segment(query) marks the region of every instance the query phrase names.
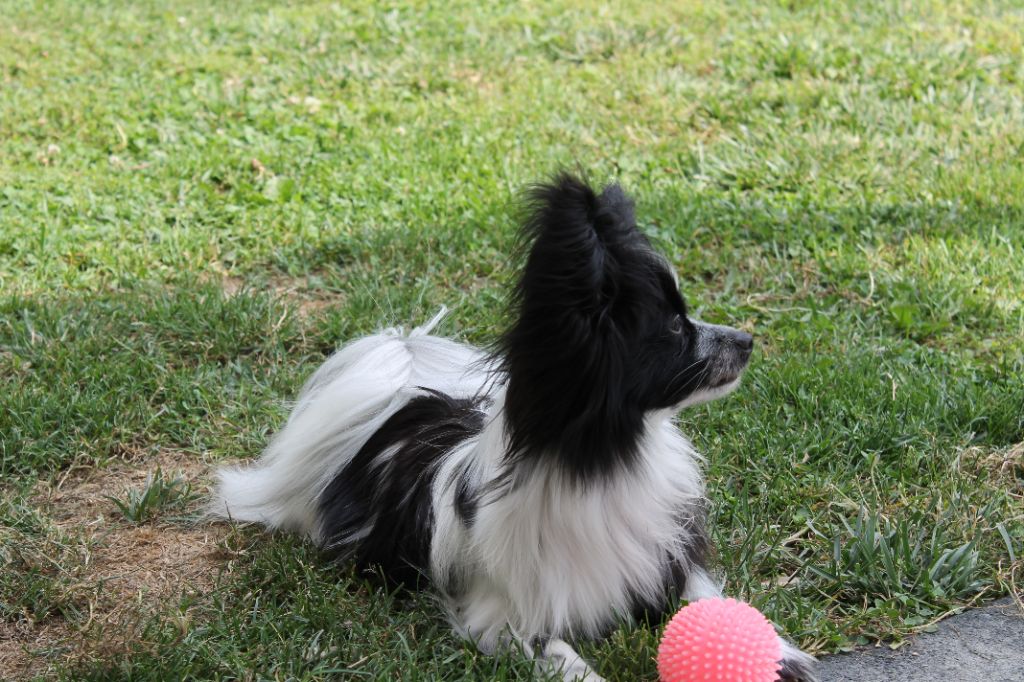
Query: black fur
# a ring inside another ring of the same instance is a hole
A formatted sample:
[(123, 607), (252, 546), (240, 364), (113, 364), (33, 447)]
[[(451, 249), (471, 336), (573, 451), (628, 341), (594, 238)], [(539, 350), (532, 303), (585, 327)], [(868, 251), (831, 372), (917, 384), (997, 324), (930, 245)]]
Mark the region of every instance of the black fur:
[(478, 504), (477, 493), (472, 489), (467, 471), (461, 471), (458, 476), (458, 480), (456, 484), (455, 501), (455, 509), (456, 513), (465, 526), (471, 526), (475, 518), (476, 511)]
[[(390, 417), (364, 445), (350, 463), (337, 474), (320, 496), (318, 515), (324, 547), (340, 557), (353, 559), (360, 569), (369, 570), (379, 567), (388, 579), (401, 584), (416, 586), (428, 567), (433, 524), (431, 488), (439, 458), (465, 439), (479, 433), (483, 425), (483, 415), (474, 399), (456, 399), (436, 391), (426, 391)], [(352, 543), (346, 539), (373, 523), (369, 534)], [(469, 490), (459, 513), (472, 517)], [(383, 465), (378, 461), (382, 453), (396, 446), (397, 450)]]
[[(743, 371), (753, 346), (752, 336), (740, 331), (691, 321), (670, 268), (636, 226), (632, 203), (617, 184), (596, 192), (578, 178), (562, 175), (531, 193), (531, 215), (522, 232), (528, 255), (512, 300), (512, 325), (500, 340), (494, 356), (494, 386), (505, 385), (504, 407), (508, 441), (504, 470), (475, 487), (467, 468), (457, 469), (446, 482), (458, 521), (471, 528), (486, 501), (519, 485), (537, 484), (536, 479), (520, 475), (534, 466), (551, 463), (575, 483), (587, 485), (613, 478), (636, 464), (647, 417), (654, 410), (680, 406), (692, 393), (729, 384)], [(423, 388), (424, 392), (392, 415), (335, 476), (318, 500), (318, 535), (325, 548), (354, 561), (361, 569), (379, 569), (392, 581), (415, 587), (427, 575), (434, 528), (433, 484), (444, 455), (483, 429), (485, 397), (460, 399)], [(704, 501), (677, 511), (687, 519), (685, 557), (666, 557), (660, 571), (666, 588), (663, 600), (634, 595), (632, 615), (655, 624), (676, 609), (692, 570), (706, 565), (710, 550)], [(802, 661), (783, 662), (783, 679), (813, 679), (813, 672)], [(542, 652), (549, 643), (545, 634), (526, 642)], [(598, 561), (583, 550), (579, 561)], [(454, 595), (459, 585), (439, 586)]]
[(618, 185), (609, 185), (599, 195), (580, 180), (564, 174), (531, 193), (532, 213), (523, 230), (529, 253), (512, 302), (514, 324), (499, 342), (499, 358), (509, 379), (506, 398), (511, 460), (557, 456), (560, 465), (576, 480), (587, 481), (600, 476), (613, 476), (619, 467), (630, 465), (636, 457), (645, 414), (653, 409), (674, 406), (705, 383), (707, 360), (697, 358), (694, 328), (668, 266), (636, 227), (632, 203)]
[(812, 665), (801, 661), (796, 661), (784, 658), (781, 662), (781, 668), (779, 672), (779, 682), (816, 682), (820, 679)]

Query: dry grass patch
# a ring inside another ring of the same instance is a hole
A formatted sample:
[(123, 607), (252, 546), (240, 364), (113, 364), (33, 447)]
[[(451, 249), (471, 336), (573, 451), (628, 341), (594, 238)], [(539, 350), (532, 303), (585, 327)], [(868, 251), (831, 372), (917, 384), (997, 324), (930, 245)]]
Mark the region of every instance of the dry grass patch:
[(975, 447), (966, 449), (960, 459), (970, 466), (971, 470), (994, 482), (1009, 486), (1010, 493), (1016, 497), (1024, 499), (1024, 442), (1006, 448), (990, 449)]
[(245, 289), (265, 290), (270, 292), (273, 297), (286, 303), (295, 310), (300, 319), (307, 319), (314, 316), (321, 311), (332, 306), (343, 306), (345, 299), (344, 293), (326, 290), (317, 283), (316, 279), (307, 276), (291, 277), (281, 275), (262, 280), (248, 281), (240, 277), (225, 275), (219, 281), (227, 297), (233, 297)]
[[(46, 540), (33, 556), (42, 571), (60, 583), (62, 597), (72, 608), (47, 613), (36, 620), (31, 613), (0, 623), (0, 668), (9, 679), (25, 679), (52, 674), (57, 666), (71, 662), (101, 658), (136, 643), (144, 618), (162, 612), (187, 624), (188, 612), (176, 609), (182, 599), (200, 597), (213, 588), (220, 574), (231, 569), (231, 558), (236, 555), (229, 527), (205, 524), (195, 520), (199, 500), (193, 500), (177, 519), (161, 513), (153, 521), (141, 524), (129, 523), (107, 496), (121, 496), (126, 490), (143, 487), (156, 468), (179, 475), (194, 487), (202, 488), (210, 465), (186, 453), (165, 450), (154, 457), (136, 458), (103, 468), (76, 468), (55, 482), (40, 484), (28, 500), (28, 504), (44, 516), (49, 524)], [(64, 557), (60, 560), (46, 555), (63, 546)]]

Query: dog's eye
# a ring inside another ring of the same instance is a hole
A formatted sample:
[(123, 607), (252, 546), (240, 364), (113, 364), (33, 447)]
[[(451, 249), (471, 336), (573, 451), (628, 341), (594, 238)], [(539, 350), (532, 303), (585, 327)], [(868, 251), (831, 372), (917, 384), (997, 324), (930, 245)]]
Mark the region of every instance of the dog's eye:
[(670, 324), (669, 329), (670, 332), (675, 335), (680, 335), (683, 331), (683, 321), (680, 315), (675, 316)]

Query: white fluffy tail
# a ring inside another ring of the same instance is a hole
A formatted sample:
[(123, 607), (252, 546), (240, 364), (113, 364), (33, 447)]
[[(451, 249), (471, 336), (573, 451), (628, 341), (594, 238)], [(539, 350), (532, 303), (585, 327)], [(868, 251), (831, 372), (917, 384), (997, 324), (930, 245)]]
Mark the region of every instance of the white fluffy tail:
[(354, 341), (337, 351), (307, 381), (283, 429), (272, 440), (257, 463), (251, 466), (223, 468), (219, 473), (219, 484), (207, 512), (216, 517), (259, 523), (310, 535), (314, 533), (317, 501), (324, 488), (357, 453), (374, 432), (424, 387), (456, 395), (471, 395), (480, 389), (486, 377), (479, 350), (428, 334), (447, 312), (443, 308), (429, 323), (405, 335), (397, 328)]

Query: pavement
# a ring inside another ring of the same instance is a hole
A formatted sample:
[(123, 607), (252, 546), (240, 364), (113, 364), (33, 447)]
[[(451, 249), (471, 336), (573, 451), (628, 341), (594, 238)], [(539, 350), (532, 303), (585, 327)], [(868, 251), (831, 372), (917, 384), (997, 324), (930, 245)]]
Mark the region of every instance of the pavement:
[(1024, 617), (1014, 600), (1005, 599), (986, 607), (969, 610), (939, 623), (937, 632), (920, 634), (895, 651), (885, 646), (825, 657), (821, 660), (820, 673), (822, 682), (940, 682), (944, 681), (969, 682), (1024, 682)]

